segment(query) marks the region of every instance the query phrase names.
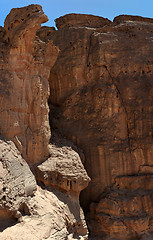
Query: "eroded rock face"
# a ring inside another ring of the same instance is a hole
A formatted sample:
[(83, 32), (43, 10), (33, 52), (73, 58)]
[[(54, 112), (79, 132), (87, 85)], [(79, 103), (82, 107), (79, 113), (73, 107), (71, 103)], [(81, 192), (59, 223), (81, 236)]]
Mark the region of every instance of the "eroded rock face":
[[(0, 239), (20, 240), (23, 239), (58, 239), (79, 239), (86, 240), (88, 237), (88, 232), (83, 212), (79, 203), (79, 192), (88, 185), (90, 179), (87, 174), (84, 168), (78, 153), (60, 139), (61, 147), (54, 144), (49, 145), (50, 135), (49, 114), (48, 99), (50, 91), (48, 81), (50, 70), (56, 59), (60, 50), (44, 34), (46, 30), (52, 33), (55, 29), (45, 27), (41, 29), (36, 36), (37, 30), (41, 27), (41, 23), (46, 22), (48, 18), (43, 12), (41, 6), (37, 5), (30, 5), (30, 6), (18, 9), (12, 9), (10, 13), (6, 18), (4, 28), (0, 27), (0, 129), (0, 133), (6, 138), (0, 138)], [(42, 188), (38, 187), (33, 172), (38, 182)], [(33, 171), (31, 173), (30, 166)]]
[(79, 199), (79, 195), (81, 191), (87, 187), (90, 180), (84, 168), (79, 155), (73, 148), (77, 148), (69, 141), (68, 141), (60, 136), (56, 133), (54, 133), (54, 137), (51, 139), (53, 139), (49, 146), (50, 156), (49, 158), (37, 167), (37, 180), (41, 185), (42, 183), (47, 187), (54, 186), (65, 191), (70, 195), (75, 197), (78, 201)]
[[(79, 204), (79, 192), (88, 185), (90, 179), (83, 166), (84, 165), (91, 179), (89, 187), (81, 193), (82, 206), (88, 211), (87, 217), (92, 239), (152, 239), (153, 225), (152, 199), (153, 195), (153, 164), (152, 160), (153, 150), (153, 123), (152, 119), (153, 111), (152, 107), (153, 101), (153, 58), (151, 54), (153, 50), (153, 20), (135, 16), (117, 16), (112, 23), (107, 19), (90, 15), (70, 14), (56, 20), (58, 30), (47, 27), (39, 28), (47, 19), (39, 5), (31, 5), (20, 9), (13, 9), (6, 19), (4, 28), (0, 27), (0, 133), (8, 140), (0, 139), (0, 152), (1, 156), (0, 169), (0, 217), (1, 231), (5, 230), (0, 235), (2, 239), (40, 239), (88, 239), (88, 232), (82, 211)], [(50, 135), (48, 99), (50, 107), (50, 125), (73, 143), (58, 137), (49, 143)], [(37, 192), (35, 179), (25, 160), (30, 166), (35, 167), (37, 180), (43, 190), (37, 186)], [(83, 153), (74, 148), (74, 143), (82, 149)], [(48, 77), (50, 86), (50, 99), (49, 94)]]
[(9, 227), (2, 232), (0, 232), (0, 239), (7, 240), (7, 239), (12, 240), (32, 240), (30, 239), (39, 240), (45, 239), (58, 240), (62, 240), (69, 239), (67, 240), (77, 239), (88, 240), (88, 232), (83, 212), (78, 203), (73, 199), (72, 199), (64, 193), (62, 193), (57, 190), (52, 189), (52, 191), (43, 190), (38, 187), (34, 197), (30, 199), (30, 197), (26, 202), (27, 206), (29, 210), (29, 215), (25, 214), (26, 215), (21, 217), (19, 223), (13, 226)]
[(116, 23), (118, 24), (124, 22), (130, 22), (128, 21), (135, 22), (133, 21), (140, 22), (153, 23), (153, 19), (151, 18), (147, 18), (139, 16), (125, 15), (120, 15), (116, 17), (115, 17), (113, 21), (116, 25)]
[(152, 213), (153, 205), (153, 189), (152, 187), (153, 175), (132, 175), (130, 176), (125, 176), (116, 178), (114, 186), (109, 189), (101, 196), (101, 200), (97, 203), (92, 203), (90, 206), (90, 212), (88, 215), (88, 223), (91, 230), (93, 239), (96, 236), (105, 236), (104, 239), (108, 239), (108, 237), (119, 239), (153, 239), (152, 229), (152, 221), (153, 211)]
[[(72, 181), (75, 176), (77, 188), (72, 190), (61, 186), (59, 182), (53, 185), (51, 179), (46, 179), (42, 177), (42, 180), (48, 189), (43, 190), (37, 186), (35, 178), (25, 160), (22, 158), (20, 153), (13, 142), (0, 138), (0, 239), (20, 240), (21, 239), (29, 240), (33, 238), (42, 240), (47, 238), (59, 240), (72, 239), (77, 239), (88, 240), (88, 231), (84, 217), (83, 211), (80, 207), (78, 196), (80, 191), (87, 186), (89, 179), (83, 167), (78, 169), (84, 173), (77, 172), (83, 179), (81, 183), (79, 176), (74, 172), (74, 175), (70, 177), (70, 172), (67, 173), (63, 166), (61, 166), (66, 182), (71, 180)], [(77, 155), (77, 160), (80, 160), (77, 154), (70, 148), (67, 155), (68, 159), (64, 160), (64, 155), (62, 158), (62, 164), (66, 165), (71, 155)], [(58, 175), (61, 173), (58, 168), (58, 163), (53, 160), (52, 158), (53, 164), (57, 164), (57, 168), (53, 169), (53, 175)], [(50, 171), (50, 165), (45, 165), (49, 162), (51, 165), (50, 158), (43, 164), (46, 166), (45, 171), (48, 167)], [(75, 162), (76, 166), (72, 166), (71, 172), (75, 169), (82, 163)], [(55, 151), (55, 148), (52, 154), (56, 154), (60, 155), (60, 150)], [(37, 180), (40, 181), (40, 177), (37, 173)], [(44, 173), (43, 168), (42, 170), (40, 164), (40, 170)], [(60, 160), (60, 156), (56, 156), (56, 158)], [(71, 192), (71, 194), (67, 194), (66, 192)], [(61, 192), (62, 189), (67, 191)], [(72, 193), (78, 191), (76, 194)], [(85, 179), (87, 183), (85, 184)], [(79, 185), (77, 181), (81, 184)]]
[[(40, 41), (38, 37), (35, 37), (36, 31), (41, 27), (41, 23), (45, 22), (49, 19), (45, 16), (40, 5), (31, 5), (27, 7), (16, 9), (12, 9), (10, 13), (6, 18), (3, 31), (4, 33), (1, 39), (0, 72), (1, 77), (0, 80), (0, 110), (1, 114), (0, 123), (0, 131), (3, 136), (14, 141), (14, 142), (28, 163), (32, 165), (45, 159), (48, 155), (48, 145), (50, 137), (50, 129), (48, 121), (48, 113), (49, 111), (47, 102), (49, 95), (48, 79), (50, 68), (54, 63), (58, 54), (58, 49), (50, 42), (46, 42)], [(48, 59), (49, 55), (52, 59)]]
[[(50, 73), (50, 85), (51, 93), (50, 100), (51, 118), (52, 126), (56, 127), (64, 136), (70, 139), (81, 148), (83, 149), (85, 156), (85, 167), (91, 179), (89, 186), (81, 195), (82, 206), (87, 209), (91, 202), (97, 202), (102, 199), (101, 195), (108, 187), (113, 186), (117, 177), (125, 176), (129, 197), (131, 191), (130, 187), (133, 180), (137, 190), (143, 186), (146, 192), (146, 198), (151, 198), (152, 184), (152, 163), (153, 145), (152, 133), (153, 125), (152, 117), (153, 91), (153, 86), (152, 82), (153, 74), (153, 58), (151, 54), (153, 47), (152, 39), (153, 35), (153, 28), (152, 19), (147, 19), (139, 17), (121, 16), (117, 17), (112, 24), (108, 24), (108, 26), (90, 28), (81, 22), (69, 23), (70, 15), (63, 17), (65, 21), (58, 30), (49, 35), (49, 39), (53, 41), (55, 45), (59, 47), (60, 53)], [(111, 222), (110, 226), (107, 218), (105, 226), (102, 219), (99, 233), (106, 233), (108, 240), (111, 235), (111, 228), (115, 229), (118, 234), (112, 237), (121, 238), (138, 237), (143, 239), (143, 232), (147, 232), (152, 218), (152, 214), (148, 216), (146, 208), (142, 208), (142, 198), (137, 191), (135, 195), (141, 199), (138, 204), (139, 212), (130, 220), (130, 225), (112, 221), (112, 215), (119, 220), (126, 219), (132, 199), (127, 204), (127, 215), (123, 216), (113, 214), (109, 208), (108, 212)], [(144, 212), (147, 219), (142, 228), (135, 229), (143, 219)], [(129, 175), (134, 176), (131, 181), (126, 181)], [(97, 226), (99, 220), (96, 216), (94, 226)], [(134, 222), (135, 216), (139, 218), (138, 223)], [(120, 209), (120, 203), (117, 203), (117, 209)], [(101, 214), (100, 210), (96, 210), (97, 214)], [(134, 228), (130, 227), (132, 224), (133, 221)], [(68, 24), (65, 23), (68, 17)], [(142, 174), (141, 178), (138, 174)]]
[(61, 17), (55, 20), (57, 28), (60, 30), (61, 29), (72, 27), (85, 27), (98, 28), (102, 27), (106, 25), (112, 24), (112, 22), (106, 18), (96, 16), (92, 15), (80, 14), (68, 14), (66, 15)]
[(23, 213), (23, 203), (27, 209), (28, 212), (28, 207), (26, 206), (26, 202), (28, 198), (33, 196), (37, 188), (35, 178), (30, 170), (29, 166), (26, 162), (21, 156), (20, 152), (16, 148), (13, 142), (0, 138), (0, 232), (6, 228), (10, 225), (16, 223), (17, 219), (21, 217)]

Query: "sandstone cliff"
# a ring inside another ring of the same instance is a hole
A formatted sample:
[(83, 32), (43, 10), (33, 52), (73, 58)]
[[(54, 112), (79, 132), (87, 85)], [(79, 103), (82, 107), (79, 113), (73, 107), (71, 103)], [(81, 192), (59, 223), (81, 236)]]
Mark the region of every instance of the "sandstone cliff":
[(84, 165), (88, 173), (92, 180), (89, 185), (81, 194), (81, 203), (83, 207), (88, 213), (87, 215), (89, 227), (94, 236), (99, 236), (99, 239), (115, 238), (124, 239), (145, 238), (145, 234), (151, 235), (152, 229), (152, 193), (153, 187), (152, 183), (153, 175), (152, 167), (153, 143), (152, 133), (153, 125), (152, 117), (153, 113), (152, 109), (153, 99), (153, 86), (152, 82), (153, 74), (153, 59), (151, 53), (153, 49), (152, 36), (153, 38), (153, 20), (134, 16), (121, 16), (117, 17), (111, 22), (103, 18), (95, 18), (88, 22), (86, 15), (67, 15), (56, 20), (58, 31), (54, 31), (49, 35), (49, 39), (61, 50), (56, 61), (50, 72), (50, 84), (51, 94), (49, 100), (51, 112), (51, 123), (53, 127), (58, 129), (64, 136), (70, 139), (78, 146), (82, 149), (85, 155), (85, 161)]
[(80, 150), (68, 141), (55, 132), (50, 142), (51, 131), (50, 133), (48, 100), (50, 92), (48, 81), (51, 67), (53, 66), (59, 53), (59, 48), (54, 45), (51, 40), (43, 41), (35, 34), (42, 24), (48, 20), (40, 5), (31, 5), (26, 7), (12, 10), (5, 20), (4, 26), (0, 30), (0, 118), (0, 215), (0, 239), (20, 240), (23, 239), (29, 240), (34, 239), (87, 239), (88, 232), (83, 212), (79, 203), (79, 194), (88, 184), (90, 180), (84, 168), (79, 155)]
[(153, 19), (122, 15), (115, 18), (113, 22), (105, 18), (90, 15), (74, 14), (68, 14), (56, 20), (57, 31), (52, 27), (41, 27), (41, 23), (46, 22), (47, 18), (40, 5), (32, 5), (23, 8), (12, 9), (5, 21), (4, 28), (0, 26), (0, 137), (0, 238), (13, 240), (30, 239), (88, 239), (88, 232), (83, 212), (79, 204), (79, 193), (81, 204), (84, 210), (90, 235), (89, 239), (109, 240), (114, 239), (153, 239), (153, 163), (152, 159), (153, 151), (153, 96), (153, 59), (152, 55), (153, 45)]
[[(49, 155), (47, 148), (50, 137), (50, 129), (48, 121), (48, 111), (49, 111), (47, 102), (49, 95), (48, 80), (50, 68), (54, 63), (58, 54), (58, 50), (51, 42), (45, 43), (35, 37), (36, 31), (41, 27), (41, 23), (45, 22), (49, 19), (44, 14), (41, 7), (37, 5), (32, 5), (28, 7), (17, 9), (12, 9), (9, 15), (6, 17), (4, 25), (4, 35), (1, 41), (1, 61), (0, 65), (1, 77), (1, 95), (0, 108), (1, 112), (0, 127), (1, 134), (5, 137), (14, 141), (17, 147), (20, 151), (25, 159), (30, 163), (35, 163), (40, 162)], [(48, 55), (52, 57), (48, 62)]]

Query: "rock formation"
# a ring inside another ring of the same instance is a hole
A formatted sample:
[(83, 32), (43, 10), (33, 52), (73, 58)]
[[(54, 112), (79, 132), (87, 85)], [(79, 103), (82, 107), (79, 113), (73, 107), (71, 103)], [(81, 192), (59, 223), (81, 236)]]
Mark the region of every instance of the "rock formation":
[[(45, 239), (63, 240), (68, 239), (88, 239), (88, 229), (90, 233), (89, 239), (99, 240), (140, 239), (153, 239), (153, 123), (152, 119), (153, 113), (153, 59), (152, 55), (153, 47), (153, 19), (122, 15), (115, 18), (113, 22), (105, 18), (90, 15), (76, 14), (69, 14), (55, 20), (58, 31), (53, 27), (41, 27), (41, 23), (46, 22), (47, 18), (40, 5), (31, 5), (27, 7), (12, 10), (6, 18), (4, 26), (0, 28), (0, 155), (0, 239), (20, 240)], [(81, 191), (80, 200), (86, 216), (86, 222), (79, 204), (79, 195)]]
[(79, 155), (76, 151), (78, 151), (74, 145), (70, 142), (64, 139), (56, 133), (53, 134), (56, 135), (52, 137), (52, 144), (49, 145), (50, 157), (45, 161), (37, 167), (37, 178), (38, 182), (43, 183), (46, 187), (55, 186), (56, 186), (56, 188), (65, 190), (68, 193), (73, 196), (74, 195), (79, 201), (79, 194), (83, 189), (87, 187), (90, 180), (84, 168)]
[[(0, 112), (1, 112), (0, 125), (0, 131), (3, 136), (13, 141), (22, 154), (23, 158), (30, 164), (38, 163), (44, 160), (49, 155), (48, 148), (47, 150), (50, 137), (50, 129), (48, 119), (48, 113), (49, 111), (47, 102), (49, 95), (48, 79), (50, 70), (50, 68), (54, 63), (58, 54), (58, 50), (51, 42), (45, 43), (41, 41), (36, 37), (35, 37), (37, 29), (41, 28), (41, 23), (45, 22), (48, 20), (47, 16), (43, 13), (42, 8), (38, 5), (31, 5), (27, 7), (16, 9), (12, 9), (10, 13), (6, 18), (4, 25), (4, 35), (1, 40), (1, 60), (0, 64), (1, 78)], [(50, 56), (50, 60), (48, 62), (48, 56)]]
[[(151, 19), (134, 16), (119, 16), (114, 19), (114, 23), (102, 18), (95, 19), (88, 24), (86, 15), (73, 15), (67, 15), (56, 20), (58, 31), (52, 31), (48, 37), (60, 50), (58, 57), (50, 73), (50, 86), (51, 94), (49, 100), (51, 112), (51, 125), (58, 130), (67, 138), (82, 149), (85, 155), (85, 160), (84, 165), (91, 179), (89, 186), (81, 193), (81, 203), (84, 209), (88, 212), (87, 216), (89, 228), (94, 239), (99, 236), (97, 239), (124, 239), (143, 239), (149, 237), (152, 231), (152, 209), (152, 192), (153, 188), (152, 181), (153, 173), (152, 169), (153, 141), (152, 135), (153, 123), (152, 119), (153, 89), (152, 79), (153, 75), (153, 59), (151, 53), (153, 49), (152, 36), (153, 38), (153, 20)], [(46, 28), (40, 38), (45, 39), (49, 30)]]
[(26, 208), (28, 213), (28, 208), (26, 204), (28, 197), (32, 197), (36, 189), (36, 182), (34, 177), (27, 164), (18, 151), (13, 143), (13, 142), (0, 138), (0, 232), (11, 224), (15, 224), (17, 220), (16, 219), (21, 217)]
[(88, 232), (83, 212), (79, 203), (79, 192), (86, 187), (90, 180), (84, 168), (78, 153), (83, 154), (79, 149), (72, 144), (55, 133), (50, 142), (51, 131), (50, 133), (48, 98), (50, 93), (48, 81), (51, 67), (53, 66), (59, 53), (59, 48), (54, 45), (49, 39), (42, 41), (36, 33), (42, 23), (48, 20), (40, 5), (31, 5), (26, 7), (17, 9), (12, 9), (10, 13), (6, 18), (4, 26), (0, 28), (0, 116), (0, 212), (0, 239), (4, 240), (8, 239), (12, 240), (51, 239), (57, 240), (62, 239), (80, 239), (84, 240), (88, 238)]

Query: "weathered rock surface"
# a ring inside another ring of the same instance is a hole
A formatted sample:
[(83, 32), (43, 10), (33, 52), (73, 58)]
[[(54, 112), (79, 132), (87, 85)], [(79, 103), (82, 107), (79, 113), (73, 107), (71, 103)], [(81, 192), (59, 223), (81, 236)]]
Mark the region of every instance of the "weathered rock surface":
[(36, 175), (37, 173), (37, 181), (44, 184), (47, 187), (52, 186), (56, 186), (56, 187), (65, 191), (71, 195), (75, 195), (76, 199), (80, 198), (79, 197), (80, 192), (87, 187), (90, 180), (84, 168), (78, 153), (74, 150), (72, 149), (76, 147), (69, 141), (68, 141), (55, 133), (54, 139), (53, 137), (52, 139), (52, 144), (49, 145), (50, 155), (50, 157), (40, 165), (38, 165)]
[(115, 23), (119, 24), (119, 23), (132, 21), (133, 23), (133, 21), (142, 22), (153, 23), (153, 19), (151, 18), (147, 18), (139, 16), (125, 15), (120, 15), (116, 17), (115, 17), (113, 21)]
[(104, 239), (110, 237), (110, 239), (152, 239), (153, 237), (152, 219), (153, 215), (153, 190), (152, 186), (153, 175), (136, 175), (132, 176), (122, 177), (117, 177), (114, 186), (106, 191), (105, 192), (98, 203), (92, 203), (90, 206), (90, 212), (88, 216), (88, 223), (92, 233), (92, 237), (99, 235), (104, 237)]
[[(151, 198), (150, 192), (153, 188), (151, 175), (153, 163), (152, 159), (153, 151), (153, 140), (152, 135), (153, 123), (152, 119), (153, 113), (153, 86), (152, 82), (153, 74), (153, 58), (151, 53), (153, 50), (153, 28), (152, 19), (129, 16), (120, 16), (115, 19), (113, 23), (101, 27), (93, 25), (94, 28), (88, 26), (86, 22), (76, 20), (76, 25), (73, 16), (69, 15), (56, 20), (59, 30), (51, 33), (48, 38), (61, 50), (57, 59), (51, 70), (50, 77), (50, 85), (51, 93), (49, 101), (51, 112), (51, 125), (56, 128), (67, 138), (82, 149), (85, 155), (85, 161), (84, 165), (88, 173), (92, 180), (87, 188), (82, 192), (81, 197), (82, 206), (87, 210), (90, 203), (100, 201), (101, 195), (108, 187), (113, 186), (118, 177), (121, 187), (123, 180), (129, 194), (142, 187), (145, 192), (147, 199)], [(89, 226), (96, 232), (96, 226), (100, 226), (99, 234), (107, 232), (107, 239), (111, 237), (111, 228), (116, 229), (112, 231), (117, 232), (116, 238), (126, 239), (137, 237), (144, 239), (143, 233), (149, 232), (150, 222), (153, 214), (146, 214), (146, 208), (142, 208), (142, 198), (137, 191), (136, 196), (140, 196), (140, 201), (138, 205), (139, 212), (135, 215), (140, 219), (136, 224), (132, 218), (130, 224), (123, 224), (123, 222), (112, 221), (111, 210), (109, 214), (110, 220), (114, 225), (107, 224), (108, 218), (106, 220), (106, 224), (100, 223), (98, 218), (94, 217), (94, 227)], [(127, 203), (127, 213), (130, 209), (131, 200)], [(46, 37), (48, 30), (42, 34), (42, 40)], [(143, 226), (144, 216), (147, 216), (146, 221)], [(117, 203), (117, 208), (120, 208), (120, 203)], [(119, 221), (123, 218), (119, 214)], [(100, 214), (99, 209), (96, 214)], [(72, 17), (72, 23), (69, 21)], [(151, 207), (152, 200), (149, 203)], [(142, 176), (138, 176), (141, 172)], [(124, 220), (127, 216), (123, 216)], [(133, 222), (133, 227), (130, 227)], [(108, 212), (110, 208), (108, 205)]]
[(79, 26), (85, 27), (98, 28), (102, 27), (106, 25), (112, 24), (112, 22), (106, 18), (96, 16), (92, 15), (80, 14), (68, 14), (66, 15), (61, 17), (55, 20), (57, 28), (60, 30), (61, 29), (72, 27), (81, 27)]
[(4, 140), (3, 138), (0, 138), (0, 232), (7, 227), (12, 223), (12, 224), (16, 223), (16, 219), (21, 217), (23, 213), (24, 209), (22, 208), (26, 208), (26, 202), (28, 198), (33, 196), (36, 189), (36, 182), (34, 177), (27, 163), (21, 156), (20, 152), (16, 148), (13, 142)]
[[(0, 27), (0, 133), (8, 140), (0, 139), (0, 152), (1, 156), (0, 167), (0, 215), (1, 239), (59, 239), (88, 239), (88, 233), (83, 214), (79, 204), (79, 192), (86, 187), (91, 179), (89, 186), (83, 191), (80, 198), (82, 205), (87, 212), (88, 225), (91, 233), (91, 239), (153, 239), (153, 233), (153, 121), (153, 81), (153, 59), (152, 55), (153, 47), (153, 19), (122, 15), (115, 18), (113, 22), (103, 18), (90, 15), (68, 14), (56, 20), (58, 30), (47, 27), (40, 28), (42, 23), (48, 21), (39, 5), (32, 5), (19, 9), (13, 9), (6, 19), (4, 28)], [(50, 132), (50, 126), (74, 143), (72, 143), (59, 136), (53, 137), (49, 146)], [(38, 187), (36, 192), (36, 182), (27, 164), (35, 169), (36, 179), (42, 188)], [(74, 145), (82, 149), (83, 153), (78, 150)], [(49, 112), (50, 106), (50, 125), (48, 116)], [(49, 98), (49, 84), (51, 93)]]
[(52, 188), (52, 191), (43, 190), (38, 187), (37, 191), (34, 197), (26, 201), (27, 206), (29, 210), (29, 214), (22, 217), (19, 223), (4, 230), (0, 235), (0, 239), (5, 240), (32, 240), (30, 239), (39, 240), (43, 240), (47, 239), (54, 240), (63, 240), (67, 239), (69, 240), (76, 239), (85, 240), (88, 238), (87, 233), (87, 229), (85, 221), (83, 212), (80, 207), (78, 203), (73, 199), (57, 190), (55, 192)]
[[(20, 152), (16, 148), (13, 142), (2, 139), (0, 141), (0, 220), (0, 239), (4, 240), (7, 239), (14, 240), (29, 239), (64, 239), (80, 239), (84, 240), (88, 238), (88, 232), (83, 212), (80, 206), (78, 197), (80, 188), (76, 189), (77, 194), (68, 194), (60, 192), (57, 188), (57, 184), (46, 185), (49, 190), (43, 190), (37, 186), (34, 176), (30, 170), (29, 166), (21, 156)], [(69, 173), (63, 171), (66, 182), (70, 179)], [(67, 156), (68, 160), (72, 154), (75, 155), (74, 150), (69, 150)], [(60, 154), (60, 148), (58, 151), (53, 149), (52, 154)], [(59, 169), (53, 170), (55, 175), (59, 174)], [(89, 179), (84, 169), (84, 175), (89, 183)], [(75, 165), (70, 171), (76, 167)], [(49, 187), (54, 185), (54, 188)], [(64, 158), (62, 162), (64, 163)], [(78, 155), (77, 158), (79, 160)], [(76, 173), (75, 176), (77, 178)]]
[(48, 113), (49, 111), (47, 102), (49, 95), (48, 77), (49, 77), (50, 68), (55, 61), (58, 54), (58, 49), (50, 42), (46, 42), (40, 41), (38, 37), (35, 37), (36, 31), (41, 27), (41, 23), (45, 22), (49, 19), (45, 16), (40, 5), (31, 5), (27, 7), (16, 9), (12, 9), (10, 13), (6, 18), (4, 26), (1, 32), (0, 51), (0, 110), (1, 114), (0, 123), (0, 131), (3, 136), (13, 141), (24, 157), (29, 164), (33, 165), (40, 162), (48, 156), (48, 145), (50, 137), (50, 129), (48, 121)]
[[(62, 147), (52, 143), (49, 147), (50, 134), (48, 98), (50, 93), (48, 81), (50, 70), (56, 59), (60, 50), (50, 40), (46, 38), (42, 42), (41, 35), (43, 36), (47, 29), (51, 34), (54, 29), (43, 28), (36, 34), (42, 23), (47, 21), (47, 17), (44, 14), (40, 5), (30, 5), (30, 6), (18, 9), (12, 9), (5, 21), (4, 28), (0, 27), (0, 133), (4, 138), (0, 138), (0, 239), (20, 240), (23, 239), (58, 239), (79, 239), (86, 240), (88, 237), (88, 232), (83, 212), (79, 203), (79, 192), (86, 187), (90, 179), (87, 174), (84, 168), (78, 153), (72, 149), (73, 144), (67, 145), (67, 141), (62, 143)], [(57, 176), (54, 183), (50, 177)], [(38, 182), (42, 188), (38, 187), (33, 172)], [(65, 182), (61, 184), (59, 177)], [(31, 173), (30, 166), (33, 171)]]

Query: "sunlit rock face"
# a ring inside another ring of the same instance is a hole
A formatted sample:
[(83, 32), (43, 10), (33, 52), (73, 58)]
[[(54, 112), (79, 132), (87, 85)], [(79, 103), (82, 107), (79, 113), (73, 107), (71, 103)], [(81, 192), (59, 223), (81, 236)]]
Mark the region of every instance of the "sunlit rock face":
[(13, 224), (17, 223), (17, 218), (22, 217), (20, 212), (24, 204), (26, 208), (26, 202), (28, 198), (33, 197), (37, 189), (36, 182), (35, 178), (26, 162), (21, 156), (20, 152), (17, 149), (12, 141), (7, 141), (0, 136), (0, 231), (1, 231)]
[[(43, 30), (42, 39), (45, 39), (48, 32), (48, 37), (60, 50), (58, 57), (50, 73), (50, 88), (51, 94), (49, 100), (51, 112), (51, 123), (53, 127), (58, 129), (62, 134), (82, 149), (85, 155), (85, 160), (84, 165), (91, 179), (89, 186), (82, 192), (81, 197), (82, 206), (88, 211), (90, 203), (99, 202), (99, 205), (94, 205), (90, 211), (89, 218), (93, 222), (88, 225), (96, 235), (123, 239), (123, 235), (126, 239), (135, 237), (144, 238), (143, 233), (148, 232), (152, 225), (152, 212), (147, 210), (147, 208), (144, 204), (143, 191), (152, 210), (152, 192), (153, 188), (151, 183), (152, 179), (153, 131), (153, 120), (152, 122), (153, 111), (152, 107), (153, 101), (153, 56), (152, 58), (153, 44), (152, 40), (153, 34), (153, 19), (131, 16), (120, 16), (115, 18), (113, 23), (102, 18), (97, 21), (105, 24), (95, 24), (95, 20), (88, 23), (86, 15), (77, 15), (73, 14), (62, 17), (56, 20), (59, 31)], [(107, 201), (107, 197), (102, 196), (105, 191), (111, 199), (111, 191), (114, 193), (112, 202), (118, 210), (112, 210), (110, 206), (100, 207), (103, 202)], [(141, 200), (136, 204), (139, 211), (131, 213), (131, 206), (135, 197)], [(117, 201), (117, 199), (126, 196), (124, 189), (127, 191), (127, 195), (130, 200), (125, 202)], [(136, 182), (136, 187), (130, 187), (132, 181)], [(114, 186), (117, 178), (118, 184), (117, 190)], [(142, 228), (139, 227), (142, 220), (145, 221)], [(123, 180), (126, 184), (125, 188), (121, 187)], [(103, 214), (106, 220), (98, 218)], [(126, 204), (126, 209), (122, 206)], [(120, 212), (125, 211), (124, 215)], [(108, 222), (107, 215), (110, 220)], [(107, 211), (102, 209), (107, 208)], [(135, 222), (138, 217), (137, 223)]]
[[(88, 231), (83, 212), (80, 206), (79, 199), (80, 191), (87, 187), (90, 180), (82, 163), (79, 155), (81, 151), (71, 143), (61, 137), (57, 134), (56, 138), (51, 137), (49, 118), (49, 113), (48, 100), (50, 92), (48, 79), (49, 79), (50, 70), (54, 64), (59, 53), (59, 49), (52, 41), (46, 38), (43, 41), (36, 32), (40, 29), (42, 23), (46, 22), (49, 19), (44, 14), (41, 6), (37, 5), (32, 5), (22, 8), (12, 9), (10, 13), (6, 18), (4, 28), (0, 26), (0, 239), (18, 240), (45, 239), (63, 240), (68, 239), (77, 239), (88, 240)], [(40, 37), (47, 28), (43, 28), (40, 35)], [(56, 31), (52, 27), (49, 32)]]
[(45, 161), (42, 164), (38, 165), (36, 173), (37, 175), (37, 181), (41, 183), (47, 187), (51, 187), (55, 186), (58, 189), (60, 189), (64, 191), (69, 195), (76, 198), (77, 202), (79, 200), (79, 196), (80, 192), (88, 186), (90, 179), (87, 174), (87, 173), (84, 168), (83, 164), (79, 155), (80, 153), (77, 147), (72, 144), (72, 142), (68, 141), (53, 131), (53, 134), (51, 142), (49, 146), (50, 157)]
[[(80, 201), (85, 211), (91, 239), (153, 239), (153, 162), (152, 158), (153, 152), (153, 80), (153, 59), (152, 55), (153, 47), (153, 19), (124, 15), (116, 17), (113, 22), (105, 18), (90, 15), (76, 14), (68, 14), (56, 20), (57, 30), (52, 27), (40, 27), (48, 19), (39, 5), (31, 5), (23, 8), (12, 9), (5, 21), (4, 28), (0, 26), (0, 132), (1, 136), (0, 141), (0, 232), (0, 238), (13, 240), (22, 239), (69, 239), (88, 239), (88, 231), (82, 210), (79, 204), (79, 195), (82, 190)], [(50, 128), (54, 134), (51, 138)]]
[(50, 137), (50, 129), (48, 119), (48, 114), (49, 110), (47, 101), (49, 96), (49, 91), (48, 80), (50, 68), (55, 61), (58, 54), (58, 49), (50, 42), (45, 43), (41, 41), (35, 36), (37, 30), (41, 27), (41, 23), (45, 22), (49, 19), (47, 17), (43, 12), (41, 6), (37, 5), (29, 5), (31, 6), (11, 10), (10, 14), (6, 17), (4, 25), (1, 32), (1, 38), (0, 73), (1, 77), (0, 86), (0, 109), (1, 113), (0, 124), (0, 131), (3, 136), (13, 141), (27, 162), (32, 165), (45, 159), (49, 154), (48, 149), (48, 145)]

